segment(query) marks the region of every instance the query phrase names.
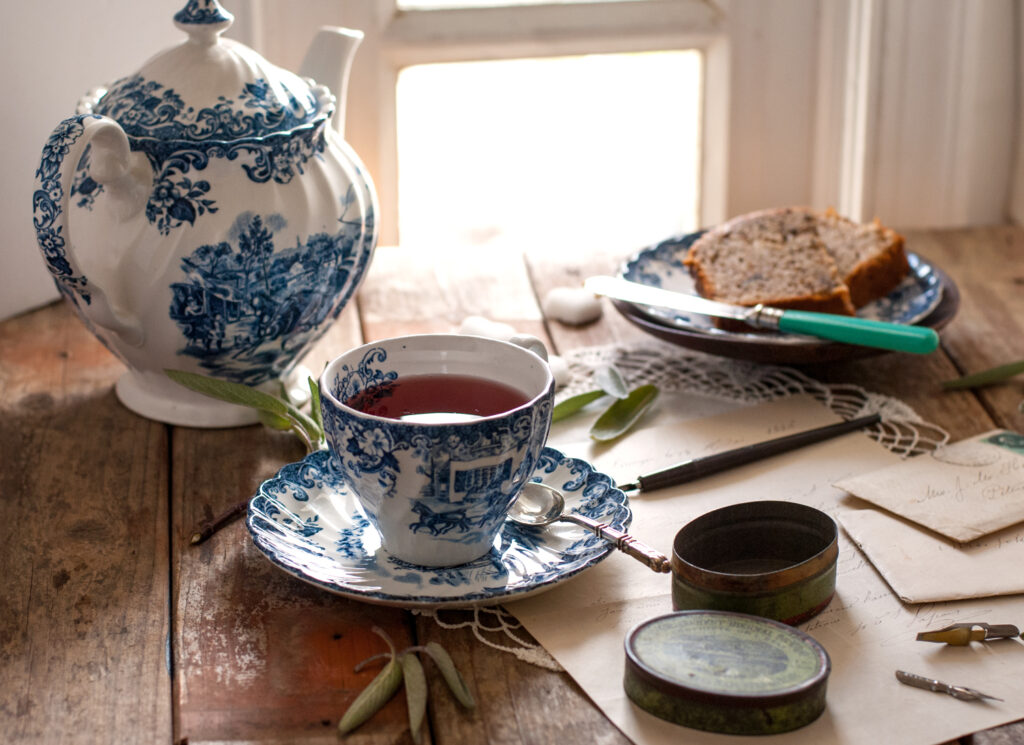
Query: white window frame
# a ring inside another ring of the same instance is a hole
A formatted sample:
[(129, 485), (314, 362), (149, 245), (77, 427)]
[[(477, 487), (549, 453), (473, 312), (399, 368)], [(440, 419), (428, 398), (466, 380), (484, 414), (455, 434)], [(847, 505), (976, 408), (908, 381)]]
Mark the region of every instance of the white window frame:
[(1024, 154), (1017, 158), (1020, 49), (1013, 30), (1020, 22), (1021, 0), (651, 0), (493, 8), (399, 11), (394, 0), (248, 0), (250, 43), (278, 64), (297, 70), (307, 41), (321, 24), (359, 28), (367, 35), (356, 57), (350, 82), (346, 136), (375, 177), (381, 203), (381, 243), (397, 243), (397, 147), (394, 92), (398, 73), (404, 66), (431, 62), (671, 49), (699, 49), (705, 58), (699, 219), (705, 226), (746, 211), (785, 204), (832, 206), (857, 219), (879, 218), (900, 227), (961, 226), (1005, 222), (1013, 215), (1024, 219)]

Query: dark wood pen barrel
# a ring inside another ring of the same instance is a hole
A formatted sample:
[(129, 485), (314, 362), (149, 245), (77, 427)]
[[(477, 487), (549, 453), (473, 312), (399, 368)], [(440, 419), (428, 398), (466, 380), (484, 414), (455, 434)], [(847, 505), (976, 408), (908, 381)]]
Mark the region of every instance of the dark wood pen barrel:
[(637, 481), (642, 491), (650, 491), (687, 482), (791, 450), (873, 425), (881, 421), (880, 415), (874, 414), (749, 445), (712, 455), (687, 461), (662, 471), (639, 477)]

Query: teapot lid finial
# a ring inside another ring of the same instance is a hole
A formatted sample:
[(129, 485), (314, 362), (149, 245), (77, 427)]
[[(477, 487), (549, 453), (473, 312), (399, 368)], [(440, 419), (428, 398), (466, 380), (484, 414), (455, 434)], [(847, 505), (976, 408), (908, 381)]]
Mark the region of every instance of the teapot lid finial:
[(223, 8), (217, 0), (189, 0), (183, 9), (177, 12), (174, 16), (175, 25), (186, 32), (194, 39), (202, 40), (211, 43), (232, 24), (235, 16)]

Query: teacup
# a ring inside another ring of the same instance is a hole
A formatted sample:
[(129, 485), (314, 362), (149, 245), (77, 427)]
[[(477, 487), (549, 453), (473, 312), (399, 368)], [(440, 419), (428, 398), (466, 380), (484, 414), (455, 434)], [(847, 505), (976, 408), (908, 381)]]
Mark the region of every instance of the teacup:
[(331, 362), (320, 378), (321, 411), (328, 444), (346, 483), (380, 535), (383, 549), (397, 559), (422, 566), (450, 566), (471, 562), (488, 552), (522, 486), (532, 475), (550, 429), (554, 382), (548, 364), (533, 352), (515, 344), (482, 337), (450, 334), (423, 334), (376, 341), (346, 352)]

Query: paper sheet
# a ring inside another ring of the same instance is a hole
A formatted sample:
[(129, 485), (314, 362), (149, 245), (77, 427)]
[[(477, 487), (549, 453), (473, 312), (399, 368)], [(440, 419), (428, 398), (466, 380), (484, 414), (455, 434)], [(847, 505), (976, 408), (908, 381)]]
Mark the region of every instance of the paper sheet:
[[(915, 633), (966, 620), (1021, 624), (1024, 619), (1024, 597), (904, 606), (869, 562), (841, 531), (837, 595), (824, 612), (800, 627), (826, 646), (832, 662), (825, 714), (805, 728), (765, 739), (807, 745), (899, 742), (914, 745), (937, 743), (1024, 717), (1024, 689), (1019, 680), (1024, 665), (1024, 643), (1016, 640), (957, 648), (915, 642)], [(703, 732), (667, 723), (634, 706), (623, 693), (624, 639), (629, 630), (642, 620), (672, 611), (669, 574), (656, 574), (629, 557), (616, 553), (589, 571), (545, 593), (506, 606), (577, 681), (600, 709), (637, 745), (696, 743), (750, 745), (751, 739)], [(900, 461), (862, 433), (853, 433), (692, 483), (634, 497), (632, 534), (668, 554), (676, 530), (711, 509), (754, 499), (788, 499), (813, 506), (835, 515), (844, 493), (830, 484)], [(697, 455), (832, 422), (837, 418), (811, 399), (786, 399), (698, 420), (682, 421), (665, 413), (673, 407), (671, 395), (662, 395), (660, 415), (649, 425), (606, 449), (578, 439), (585, 422), (552, 431), (552, 444), (595, 465), (619, 481)], [(896, 668), (976, 688), (1006, 700), (978, 705), (905, 686), (894, 680)]]
[(994, 430), (879, 470), (839, 481), (836, 486), (961, 543), (965, 543), (1024, 521), (1024, 436), (1004, 430)]

